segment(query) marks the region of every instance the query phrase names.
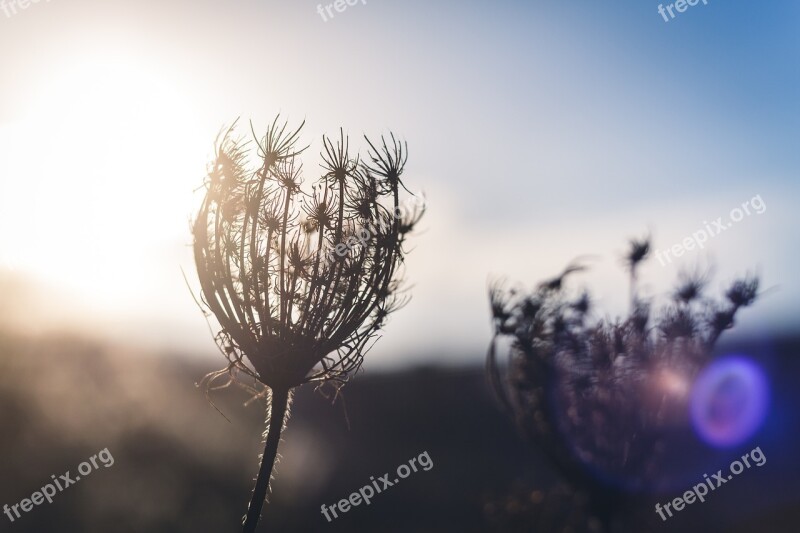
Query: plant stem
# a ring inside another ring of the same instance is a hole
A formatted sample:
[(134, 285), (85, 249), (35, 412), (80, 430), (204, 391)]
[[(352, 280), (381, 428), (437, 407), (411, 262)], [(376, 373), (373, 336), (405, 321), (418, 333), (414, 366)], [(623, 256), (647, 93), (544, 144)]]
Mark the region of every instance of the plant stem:
[(276, 457), (282, 429), (288, 408), (289, 388), (272, 388), (271, 403), (265, 447), (256, 483), (243, 527), (243, 533), (254, 533), (258, 524), (268, 491), (270, 479)]

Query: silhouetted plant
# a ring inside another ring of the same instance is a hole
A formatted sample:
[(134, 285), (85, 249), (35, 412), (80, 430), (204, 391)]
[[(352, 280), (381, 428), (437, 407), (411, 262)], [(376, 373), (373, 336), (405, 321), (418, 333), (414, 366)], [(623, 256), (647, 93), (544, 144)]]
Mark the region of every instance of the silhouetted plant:
[(370, 149), (366, 162), (350, 153), (349, 141), (341, 132), (337, 142), (323, 136), (323, 174), (308, 192), (303, 187), (297, 142), (302, 125), (293, 131), (275, 119), (264, 136), (247, 141), (234, 135), (235, 124), (217, 139), (215, 160), (209, 169), (205, 197), (194, 225), (194, 252), (204, 307), (214, 315), (222, 328), (214, 339), (229, 362), (228, 367), (206, 377), (210, 387), (223, 378), (226, 386), (238, 382), (259, 396), (270, 394), (264, 454), (243, 531), (254, 532), (265, 500), (281, 434), (287, 417), (292, 389), (308, 382), (341, 384), (362, 365), (363, 357), (389, 314), (405, 302), (399, 289), (405, 239), (424, 212), (422, 206), (406, 212), (400, 205), (401, 178), (407, 157), (407, 148), (392, 136), (376, 146), (367, 139)]
[[(650, 244), (648, 239), (632, 241), (624, 262), (630, 274), (632, 302), (628, 317), (614, 321), (592, 319), (592, 301), (588, 292), (573, 294), (564, 287), (568, 276), (585, 268), (579, 264), (570, 265), (557, 277), (540, 284), (534, 291), (509, 290), (500, 282), (491, 283), (489, 293), (495, 332), (487, 356), (487, 375), (504, 409), (574, 487), (589, 494), (592, 509), (607, 529), (617, 494), (614, 487), (597, 479), (596, 472), (628, 481), (627, 490), (641, 490), (654, 480), (663, 450), (665, 430), (687, 421), (688, 386), (708, 359), (721, 333), (732, 327), (738, 310), (754, 302), (758, 291), (758, 279), (750, 276), (732, 283), (722, 302), (704, 298), (707, 276), (682, 273), (671, 301), (654, 313), (653, 302), (639, 297), (636, 287), (638, 266), (649, 256)], [(498, 339), (510, 338), (508, 369), (504, 374), (497, 360)]]

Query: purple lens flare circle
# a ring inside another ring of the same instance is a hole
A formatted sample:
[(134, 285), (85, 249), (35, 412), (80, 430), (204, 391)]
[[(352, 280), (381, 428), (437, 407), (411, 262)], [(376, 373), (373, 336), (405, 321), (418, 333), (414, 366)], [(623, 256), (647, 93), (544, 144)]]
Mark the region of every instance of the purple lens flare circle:
[(708, 444), (719, 447), (729, 447), (739, 445), (748, 439), (759, 429), (766, 415), (769, 397), (769, 388), (767, 380), (761, 368), (747, 358), (740, 356), (728, 356), (714, 361), (702, 371), (693, 385), (690, 406), (690, 413), (695, 431)]

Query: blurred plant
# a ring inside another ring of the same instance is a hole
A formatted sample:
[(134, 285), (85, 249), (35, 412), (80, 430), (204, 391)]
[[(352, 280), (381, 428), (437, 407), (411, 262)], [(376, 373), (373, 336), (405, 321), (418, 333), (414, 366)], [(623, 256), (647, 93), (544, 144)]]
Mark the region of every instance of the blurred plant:
[[(586, 290), (574, 295), (565, 289), (566, 278), (585, 267), (572, 263), (557, 277), (541, 284), (532, 292), (506, 289), (502, 282), (492, 282), (489, 293), (495, 333), (487, 355), (487, 376), (503, 407), (526, 435), (577, 490), (588, 493), (592, 510), (608, 531), (614, 506), (622, 495), (612, 484), (597, 479), (625, 479), (629, 491), (641, 490), (654, 481), (664, 449), (663, 438), (668, 429), (686, 422), (689, 385), (711, 355), (711, 351), (722, 332), (732, 327), (738, 310), (753, 303), (758, 293), (758, 279), (750, 276), (733, 283), (720, 302), (703, 297), (708, 279), (703, 273), (682, 273), (670, 302), (654, 313), (652, 301), (641, 298), (636, 289), (638, 268), (651, 251), (649, 238), (631, 241), (624, 261), (630, 276), (632, 302), (628, 317), (614, 321), (591, 319), (593, 301)], [(500, 338), (510, 338), (509, 361), (506, 373), (501, 373), (496, 352)]]
[[(265, 500), (281, 434), (288, 414), (292, 389), (305, 383), (332, 384), (337, 389), (358, 369), (389, 314), (405, 302), (399, 286), (405, 239), (423, 213), (422, 207), (410, 213), (399, 210), (401, 178), (407, 157), (407, 148), (393, 137), (377, 146), (367, 139), (370, 149), (366, 162), (350, 153), (349, 142), (341, 132), (337, 142), (323, 136), (323, 174), (309, 192), (303, 191), (297, 142), (302, 125), (292, 132), (275, 119), (264, 136), (247, 141), (234, 136), (235, 123), (216, 140), (216, 155), (205, 184), (205, 196), (194, 225), (194, 253), (205, 313), (214, 315), (222, 328), (214, 339), (229, 362), (227, 368), (206, 376), (209, 388), (223, 378), (222, 388), (237, 382), (259, 397), (269, 397), (265, 449), (251, 502), (244, 523), (244, 532), (254, 532)], [(353, 240), (354, 232), (368, 224), (373, 230), (370, 240)], [(326, 252), (347, 242), (347, 254), (335, 255)], [(255, 143), (257, 164), (250, 166), (250, 142)]]

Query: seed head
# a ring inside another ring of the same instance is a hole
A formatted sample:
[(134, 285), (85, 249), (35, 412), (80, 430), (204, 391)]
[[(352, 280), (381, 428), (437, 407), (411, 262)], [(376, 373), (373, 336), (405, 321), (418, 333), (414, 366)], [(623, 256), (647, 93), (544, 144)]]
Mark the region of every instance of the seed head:
[[(684, 416), (687, 386), (708, 358), (721, 332), (731, 327), (738, 308), (752, 304), (758, 293), (758, 278), (744, 278), (733, 283), (720, 301), (708, 300), (697, 306), (708, 280), (705, 275), (682, 273), (672, 298), (656, 310), (650, 300), (634, 296), (627, 318), (591, 320), (592, 298), (586, 290), (575, 295), (568, 285), (569, 275), (582, 268), (574, 262), (556, 277), (541, 283), (531, 292), (510, 291), (497, 282), (490, 285), (489, 297), (495, 334), (487, 355), (487, 376), (502, 406), (528, 436), (578, 488), (597, 489), (592, 472), (600, 471), (627, 484), (631, 489), (641, 489), (651, 482), (661, 457), (658, 452), (665, 431)], [(634, 284), (636, 267), (649, 256), (650, 240), (633, 241), (625, 262)], [(507, 367), (501, 369), (497, 339), (503, 337), (510, 338)]]
[[(303, 185), (303, 167), (298, 158), (303, 150), (296, 147), (302, 125), (294, 130), (275, 119), (264, 135), (254, 134), (249, 141), (235, 136), (235, 124), (218, 138), (215, 159), (210, 166), (205, 196), (194, 224), (194, 255), (200, 281), (203, 304), (222, 326), (215, 339), (230, 363), (227, 368), (210, 376), (210, 382), (227, 374), (234, 379), (242, 373), (269, 387), (291, 388), (306, 382), (332, 380), (339, 384), (362, 365), (364, 352), (390, 313), (404, 303), (398, 270), (403, 260), (405, 237), (421, 215), (405, 219), (392, 216), (400, 202), (401, 175), (407, 158), (405, 147), (394, 140), (378, 149), (369, 141), (368, 166), (350, 153), (349, 141), (341, 131), (338, 141), (323, 137), (323, 173), (307, 193)], [(374, 227), (379, 220), (379, 231), (357, 233), (358, 228)]]

